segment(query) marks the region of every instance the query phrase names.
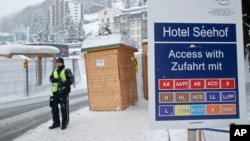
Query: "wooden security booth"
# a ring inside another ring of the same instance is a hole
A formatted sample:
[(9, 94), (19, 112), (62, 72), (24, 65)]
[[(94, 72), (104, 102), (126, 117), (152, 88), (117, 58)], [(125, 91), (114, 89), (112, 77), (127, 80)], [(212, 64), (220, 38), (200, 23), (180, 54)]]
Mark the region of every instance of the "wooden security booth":
[(82, 52), (84, 52), (85, 62), (86, 68), (87, 84), (89, 99), (89, 106), (90, 110), (101, 111), (120, 111), (125, 109), (130, 106), (135, 104), (138, 99), (136, 77), (134, 52), (138, 51), (137, 50), (135, 42), (121, 35), (111, 35), (107, 36), (102, 36), (86, 39), (82, 48)]
[[(11, 58), (15, 55), (23, 55), (29, 57), (37, 57), (38, 63), (37, 69), (38, 85), (41, 85), (42, 83), (42, 58), (46, 56), (47, 57), (51, 57), (53, 58), (54, 66), (55, 67), (56, 54), (59, 53), (59, 49), (55, 47), (49, 46), (43, 46), (27, 45), (15, 44), (12, 44), (8, 45), (0, 45), (0, 56), (6, 57), (7, 58)], [(28, 62), (24, 62), (24, 67), (28, 67)]]
[(143, 87), (144, 97), (147, 101), (148, 99), (148, 54), (147, 56), (148, 52), (148, 41), (146, 40), (145, 39), (142, 43), (142, 58), (143, 62), (142, 60), (143, 72)]

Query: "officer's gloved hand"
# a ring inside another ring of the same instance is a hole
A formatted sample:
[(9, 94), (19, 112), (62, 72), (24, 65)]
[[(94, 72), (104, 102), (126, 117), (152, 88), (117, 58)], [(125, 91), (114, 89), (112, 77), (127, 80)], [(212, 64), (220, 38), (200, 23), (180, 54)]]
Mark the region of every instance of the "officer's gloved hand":
[(52, 83), (58, 83), (59, 81), (59, 79), (58, 78), (54, 78), (52, 81)]
[(63, 84), (65, 86), (69, 86), (69, 83), (66, 81), (64, 81)]

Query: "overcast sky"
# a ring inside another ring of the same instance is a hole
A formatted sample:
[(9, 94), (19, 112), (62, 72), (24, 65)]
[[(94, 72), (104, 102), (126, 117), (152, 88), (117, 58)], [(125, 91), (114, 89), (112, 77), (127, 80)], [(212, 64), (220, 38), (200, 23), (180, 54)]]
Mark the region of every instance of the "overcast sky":
[(23, 9), (24, 8), (28, 6), (34, 5), (42, 2), (46, 0), (1, 0), (0, 5), (0, 17), (1, 17), (5, 16), (14, 12), (16, 12)]

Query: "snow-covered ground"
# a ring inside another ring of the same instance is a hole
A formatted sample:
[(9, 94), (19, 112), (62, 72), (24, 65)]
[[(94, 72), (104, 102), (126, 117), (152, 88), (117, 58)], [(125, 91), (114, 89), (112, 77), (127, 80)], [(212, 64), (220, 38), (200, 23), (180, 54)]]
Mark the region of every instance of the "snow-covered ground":
[[(124, 111), (114, 112), (101, 112), (89, 111), (88, 107), (77, 111), (70, 114), (70, 124), (66, 130), (62, 130), (59, 128), (53, 130), (49, 130), (48, 127), (52, 124), (51, 120), (41, 125), (36, 128), (29, 131), (23, 135), (13, 141), (25, 141), (29, 140), (44, 141), (58, 140), (63, 141), (70, 141), (68, 140), (77, 141), (140, 141), (169, 141), (170, 138), (173, 141), (187, 141), (187, 129), (163, 130), (150, 130), (148, 123), (148, 102), (145, 100), (141, 100), (134, 106), (130, 107)], [(204, 131), (206, 141), (229, 141), (229, 133), (224, 133), (208, 131)]]

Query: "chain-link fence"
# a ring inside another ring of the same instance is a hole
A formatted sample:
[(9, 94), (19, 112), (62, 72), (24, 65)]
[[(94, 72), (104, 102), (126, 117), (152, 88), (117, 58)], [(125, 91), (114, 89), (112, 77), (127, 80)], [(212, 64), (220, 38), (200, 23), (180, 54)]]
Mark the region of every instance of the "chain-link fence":
[[(36, 93), (37, 92), (51, 87), (51, 84), (49, 80), (49, 76), (50, 76), (53, 70), (53, 63), (52, 59), (48, 58), (46, 58), (42, 59), (42, 75), (41, 80), (42, 84), (39, 84), (38, 75), (38, 62), (36, 59), (32, 59), (28, 60), (28, 68), (25, 68), (23, 64), (24, 60), (24, 59), (17, 57), (13, 57), (15, 58), (0, 58), (0, 66), (1, 64), (0, 71), (0, 97), (5, 96), (16, 96), (14, 95), (23, 96), (28, 96)], [(64, 59), (65, 65), (67, 68), (71, 69), (75, 77), (75, 84), (79, 82), (80, 82), (81, 78), (79, 66), (78, 61), (80, 60), (74, 59)]]

